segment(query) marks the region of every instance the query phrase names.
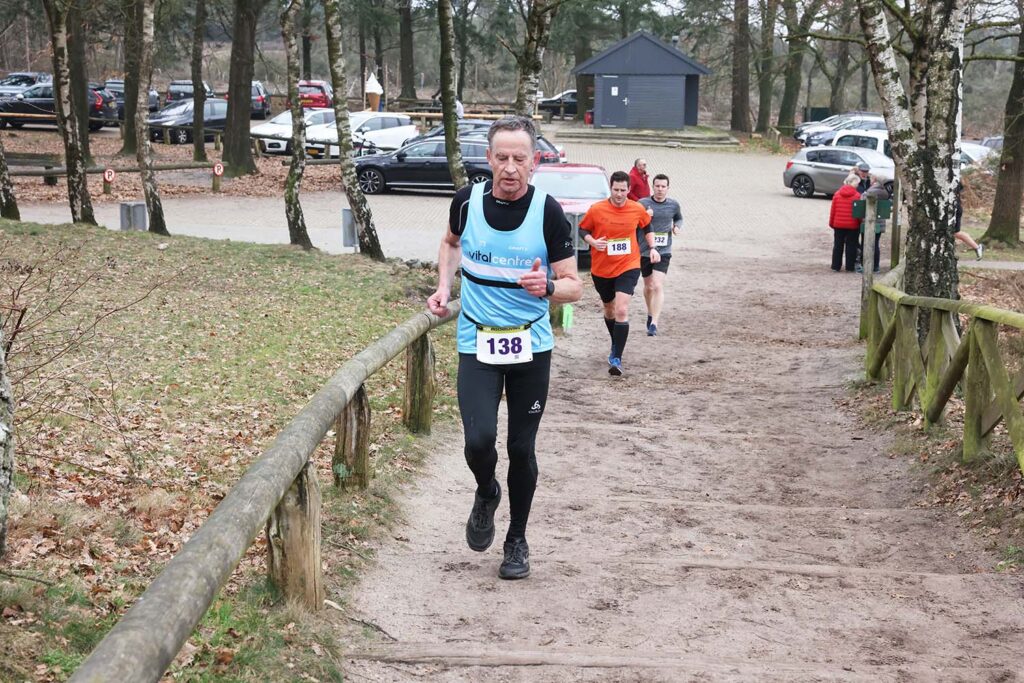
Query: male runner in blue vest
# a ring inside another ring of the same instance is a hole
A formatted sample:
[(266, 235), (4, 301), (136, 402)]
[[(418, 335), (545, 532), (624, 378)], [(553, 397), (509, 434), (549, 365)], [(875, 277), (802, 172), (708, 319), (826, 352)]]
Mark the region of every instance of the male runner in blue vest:
[(462, 266), (462, 313), (458, 321), (459, 370), (457, 387), (465, 437), (465, 457), (477, 483), (474, 504), (465, 530), (468, 547), (482, 553), (494, 539), (494, 515), (502, 493), (495, 476), (497, 461), (497, 411), (504, 388), (508, 410), (508, 488), (510, 519), (499, 576), (507, 580), (529, 576), (529, 550), (525, 533), (538, 473), (534, 446), (547, 395), (553, 338), (547, 303), (566, 303), (579, 300), (582, 294), (568, 222), (558, 202), (528, 184), (537, 159), (535, 126), (528, 117), (506, 117), (495, 122), (489, 130), (487, 155), (494, 181), (467, 186), (457, 192), (450, 207), (449, 225), (442, 240), (438, 259), (439, 285), (427, 302), (430, 312), (445, 317), (455, 273)]

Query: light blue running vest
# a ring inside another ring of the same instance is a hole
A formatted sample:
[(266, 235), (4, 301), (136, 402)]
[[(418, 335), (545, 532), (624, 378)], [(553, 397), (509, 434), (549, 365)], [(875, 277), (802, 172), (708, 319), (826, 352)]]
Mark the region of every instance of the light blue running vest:
[(534, 352), (550, 351), (555, 345), (548, 312), (548, 300), (530, 295), (518, 283), (518, 279), (530, 270), (535, 258), (541, 258), (541, 270), (546, 273), (549, 265), (543, 225), (546, 194), (535, 188), (531, 203), (523, 222), (517, 229), (509, 231), (496, 230), (488, 224), (484, 216), (483, 203), (485, 182), (472, 187), (466, 224), (461, 237), (463, 279), (461, 289), (462, 313), (458, 322), (458, 352), (476, 354), (476, 325), (467, 318), (489, 327), (516, 327), (531, 323), (531, 343)]

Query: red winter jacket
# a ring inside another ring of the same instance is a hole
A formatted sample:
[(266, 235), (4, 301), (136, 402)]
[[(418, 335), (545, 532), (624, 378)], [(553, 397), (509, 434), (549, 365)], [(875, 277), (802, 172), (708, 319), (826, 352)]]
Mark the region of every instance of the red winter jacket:
[(650, 196), (651, 192), (649, 184), (649, 177), (647, 173), (641, 171), (635, 165), (629, 172), (629, 191), (627, 197), (634, 201), (638, 201), (643, 198)]
[(861, 197), (854, 186), (844, 185), (834, 194), (831, 205), (829, 223), (830, 227), (834, 229), (859, 229), (861, 220), (853, 217), (853, 202)]

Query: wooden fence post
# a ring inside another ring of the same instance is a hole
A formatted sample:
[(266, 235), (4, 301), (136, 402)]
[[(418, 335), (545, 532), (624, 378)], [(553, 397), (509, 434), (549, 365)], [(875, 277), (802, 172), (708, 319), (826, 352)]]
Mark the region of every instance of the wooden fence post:
[(406, 347), (406, 373), (405, 394), (403, 410), (403, 421), (407, 429), (414, 433), (430, 434), (431, 429), (433, 402), (435, 391), (435, 379), (434, 375), (435, 357), (429, 335), (425, 333)]
[(902, 208), (901, 193), (901, 188), (898, 176), (893, 182), (892, 209), (892, 216), (891, 245), (890, 269), (895, 268), (899, 263), (901, 259), (902, 239), (901, 230), (902, 226), (901, 215)]
[(916, 329), (916, 317), (913, 307), (897, 304), (894, 314), (897, 318), (896, 337), (891, 356), (893, 363), (893, 389), (892, 404), (893, 410), (899, 411), (906, 410), (912, 402), (912, 390), (914, 386), (913, 367), (910, 354), (918, 352)]
[(221, 132), (214, 132), (214, 151), (220, 151), (222, 147), (221, 140)]
[(336, 441), (334, 455), (332, 459), (332, 469), (335, 486), (340, 486), (346, 489), (366, 489), (370, 475), (369, 468), (369, 448), (371, 413), (364, 385), (360, 385), (356, 393), (339, 416), (336, 425)]
[(871, 196), (866, 199), (865, 216), (862, 222), (862, 277), (861, 310), (859, 338), (864, 339), (868, 332), (868, 295), (873, 285), (874, 238), (877, 209), (877, 198)]
[(323, 608), (325, 596), (321, 558), (321, 497), (315, 467), (308, 462), (267, 521), (268, 555), (268, 571), (270, 580), (281, 590), (286, 599), (298, 602), (313, 613)]
[(970, 343), (965, 392), (965, 404), (963, 450), (963, 460), (967, 461), (972, 459), (987, 447), (987, 438), (984, 432), (983, 416), (991, 398), (991, 389), (988, 373), (981, 348), (976, 338), (977, 327), (990, 323), (974, 317), (971, 322), (967, 337), (962, 343)]

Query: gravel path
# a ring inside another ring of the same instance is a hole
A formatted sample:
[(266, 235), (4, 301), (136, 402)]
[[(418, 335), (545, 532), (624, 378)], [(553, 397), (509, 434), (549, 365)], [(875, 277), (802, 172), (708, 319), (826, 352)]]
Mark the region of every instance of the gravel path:
[[(667, 308), (658, 338), (643, 337), (643, 300), (635, 299), (625, 378), (614, 380), (605, 373), (606, 338), (596, 296), (590, 286), (577, 309), (576, 326), (556, 347), (552, 389), (539, 441), (540, 482), (529, 532), (533, 575), (523, 582), (499, 581), (500, 542), (481, 555), (466, 548), (462, 529), (472, 501), (472, 479), (463, 461), (460, 431), (449, 426), (429, 441), (430, 456), (417, 485), (404, 496), (405, 524), (378, 549), (378, 564), (347, 599), (354, 616), (377, 625), (395, 639), (359, 632), (342, 634), (350, 679), (380, 681), (1021, 681), (1024, 579), (993, 572), (995, 559), (945, 511), (918, 506), (925, 485), (904, 461), (887, 457), (888, 437), (865, 429), (838, 403), (848, 397), (846, 383), (858, 377), (863, 348), (854, 340), (859, 279), (828, 270), (827, 202), (798, 200), (782, 190), (780, 157), (649, 149), (605, 152), (648, 156), (650, 169), (669, 172), (688, 219), (683, 244), (669, 275)], [(499, 531), (508, 523), (504, 501), (498, 513)]]

